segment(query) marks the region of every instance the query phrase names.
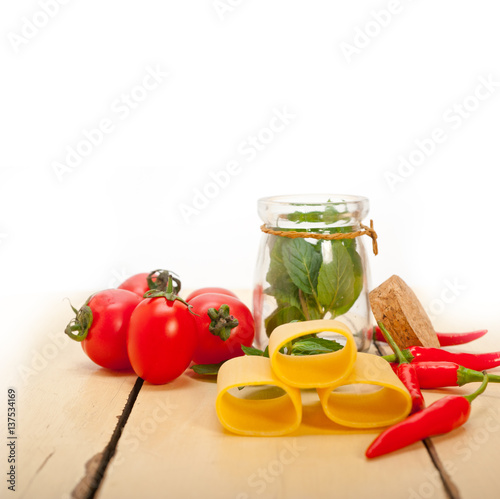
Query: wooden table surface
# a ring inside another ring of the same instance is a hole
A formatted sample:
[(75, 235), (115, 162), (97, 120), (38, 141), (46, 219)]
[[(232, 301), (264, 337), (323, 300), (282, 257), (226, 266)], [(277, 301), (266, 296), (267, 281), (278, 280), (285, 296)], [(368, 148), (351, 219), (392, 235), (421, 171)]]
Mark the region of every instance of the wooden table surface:
[[(459, 498), (499, 498), (500, 477), (497, 460), (500, 456), (500, 386), (491, 383), (483, 395), (474, 401), (470, 420), (451, 434), (437, 437), (372, 461), (366, 459), (363, 454), (377, 432), (343, 434), (319, 433), (305, 423), (296, 434), (271, 438), (241, 437), (224, 431), (215, 414), (216, 384), (188, 371), (172, 383), (160, 387), (144, 383), (131, 373), (116, 373), (97, 367), (85, 356), (79, 345), (67, 339), (61, 332), (72, 315), (68, 304), (61, 295), (42, 299), (24, 322), (23, 350), (10, 369), (8, 384), (17, 390), (17, 481), (15, 494), (2, 485), (0, 497), (64, 499), (95, 497), (100, 499), (155, 498), (298, 498)], [(471, 351), (500, 350), (500, 331), (490, 331), (489, 335), (461, 349)], [(425, 391), (425, 399), (428, 404), (449, 393), (471, 393), (478, 385), (474, 383), (460, 388)], [(89, 293), (67, 294), (75, 305), (82, 304)]]

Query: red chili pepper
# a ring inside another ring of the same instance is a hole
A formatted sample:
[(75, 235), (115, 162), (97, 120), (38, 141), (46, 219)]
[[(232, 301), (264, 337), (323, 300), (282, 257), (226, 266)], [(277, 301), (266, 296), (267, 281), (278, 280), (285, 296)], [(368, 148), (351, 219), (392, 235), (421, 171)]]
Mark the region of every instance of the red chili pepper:
[[(479, 338), (483, 336), (487, 333), (487, 330), (478, 330), (476, 331), (460, 333), (436, 333), (441, 347), (446, 346), (451, 346), (463, 344), (468, 343)], [(381, 330), (379, 326), (374, 326), (374, 336), (376, 341), (385, 342), (385, 339)]]
[[(463, 353), (451, 352), (438, 348), (429, 348), (416, 346), (412, 346), (402, 351), (406, 359), (411, 362), (439, 362), (443, 361), (456, 363), (467, 368), (479, 371), (485, 370), (500, 366), (500, 351), (494, 352), (476, 354), (470, 353)], [(383, 356), (383, 358), (390, 362), (396, 362), (397, 358), (395, 354)]]
[(450, 346), (463, 344), (468, 343), (477, 339), (485, 335), (489, 330), (478, 330), (464, 333), (436, 333), (440, 344), (440, 346)]
[(412, 406), (410, 414), (420, 411), (425, 407), (425, 402), (422, 394), (420, 388), (416, 371), (414, 367), (404, 356), (402, 352), (393, 339), (383, 324), (379, 322), (379, 326), (386, 340), (394, 351), (399, 363), (396, 371), (395, 371), (398, 377), (408, 390), (411, 396), (412, 402)]
[(369, 459), (386, 454), (402, 448), (429, 437), (447, 433), (461, 426), (468, 420), (471, 409), (471, 402), (484, 391), (488, 383), (488, 376), (484, 373), (482, 385), (475, 392), (467, 396), (449, 395), (438, 400), (425, 409), (390, 427), (379, 435), (368, 448), (365, 454)]
[[(483, 373), (475, 370), (469, 369), (452, 362), (415, 362), (412, 364), (415, 368), (420, 388), (427, 389), (455, 386), (460, 386), (472, 382), (479, 382), (483, 380)], [(500, 383), (500, 375), (488, 374), (488, 378), (490, 382)], [(391, 366), (396, 373), (398, 368), (398, 364), (392, 362)]]

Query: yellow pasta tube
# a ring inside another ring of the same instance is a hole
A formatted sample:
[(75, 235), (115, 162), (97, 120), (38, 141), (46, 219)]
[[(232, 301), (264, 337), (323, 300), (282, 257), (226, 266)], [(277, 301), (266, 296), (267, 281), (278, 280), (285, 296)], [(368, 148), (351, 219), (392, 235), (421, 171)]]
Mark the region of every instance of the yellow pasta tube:
[[(285, 324), (274, 329), (269, 339), (269, 354), (273, 371), (282, 382), (297, 388), (316, 388), (325, 387), (341, 381), (348, 377), (353, 368), (357, 353), (355, 341), (348, 327), (339, 321), (331, 320), (315, 320)], [(346, 345), (340, 350), (335, 352), (317, 355), (303, 356), (287, 355), (280, 353), (280, 349), (293, 340), (299, 337), (320, 332), (332, 332), (340, 334), (346, 338)]]
[(317, 389), (321, 404), (325, 413), (332, 421), (345, 426), (356, 428), (374, 428), (392, 425), (404, 419), (410, 412), (412, 403), (410, 393), (396, 375), (387, 361), (375, 355), (363, 353), (358, 353), (354, 368), (348, 378), (329, 387)]
[[(302, 410), (300, 390), (290, 387), (283, 383), (273, 374), (269, 358), (255, 356), (239, 356), (224, 363), (219, 370), (217, 381), (216, 413), (221, 423), (227, 430), (241, 435), (262, 436), (278, 436), (292, 432), (299, 426), (302, 418)], [(257, 386), (265, 386), (270, 388), (267, 392), (278, 391), (280, 395), (269, 398), (260, 398), (251, 388)], [(235, 396), (229, 391), (238, 387), (247, 387)]]

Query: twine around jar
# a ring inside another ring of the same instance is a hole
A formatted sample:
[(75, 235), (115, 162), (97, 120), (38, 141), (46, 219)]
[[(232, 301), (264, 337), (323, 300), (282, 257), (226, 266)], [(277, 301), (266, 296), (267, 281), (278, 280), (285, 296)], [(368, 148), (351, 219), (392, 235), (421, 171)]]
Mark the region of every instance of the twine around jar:
[(353, 239), (360, 236), (367, 235), (372, 239), (373, 252), (376, 256), (378, 252), (377, 234), (373, 227), (373, 220), (370, 220), (370, 228), (360, 223), (362, 230), (346, 233), (323, 234), (307, 232), (289, 231), (275, 230), (269, 228), (264, 224), (260, 227), (261, 231), (267, 234), (290, 238), (311, 238), (319, 240), (330, 240), (349, 239)]

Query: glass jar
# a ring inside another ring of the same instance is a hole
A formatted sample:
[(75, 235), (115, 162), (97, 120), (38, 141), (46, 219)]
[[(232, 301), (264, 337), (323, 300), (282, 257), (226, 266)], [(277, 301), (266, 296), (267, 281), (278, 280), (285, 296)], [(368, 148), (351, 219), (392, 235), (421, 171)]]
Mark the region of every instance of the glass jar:
[(262, 349), (268, 344), (268, 337), (277, 326), (295, 320), (338, 319), (347, 325), (353, 333), (359, 351), (365, 351), (369, 348), (372, 332), (370, 325), (369, 286), (369, 269), (362, 235), (367, 234), (373, 238), (375, 251), (376, 233), (361, 223), (370, 210), (368, 198), (358, 196), (317, 194), (313, 195), (294, 195), (263, 198), (258, 201), (258, 213), (264, 224), (261, 228), (263, 232), (256, 268), (253, 301), (257, 346)]

